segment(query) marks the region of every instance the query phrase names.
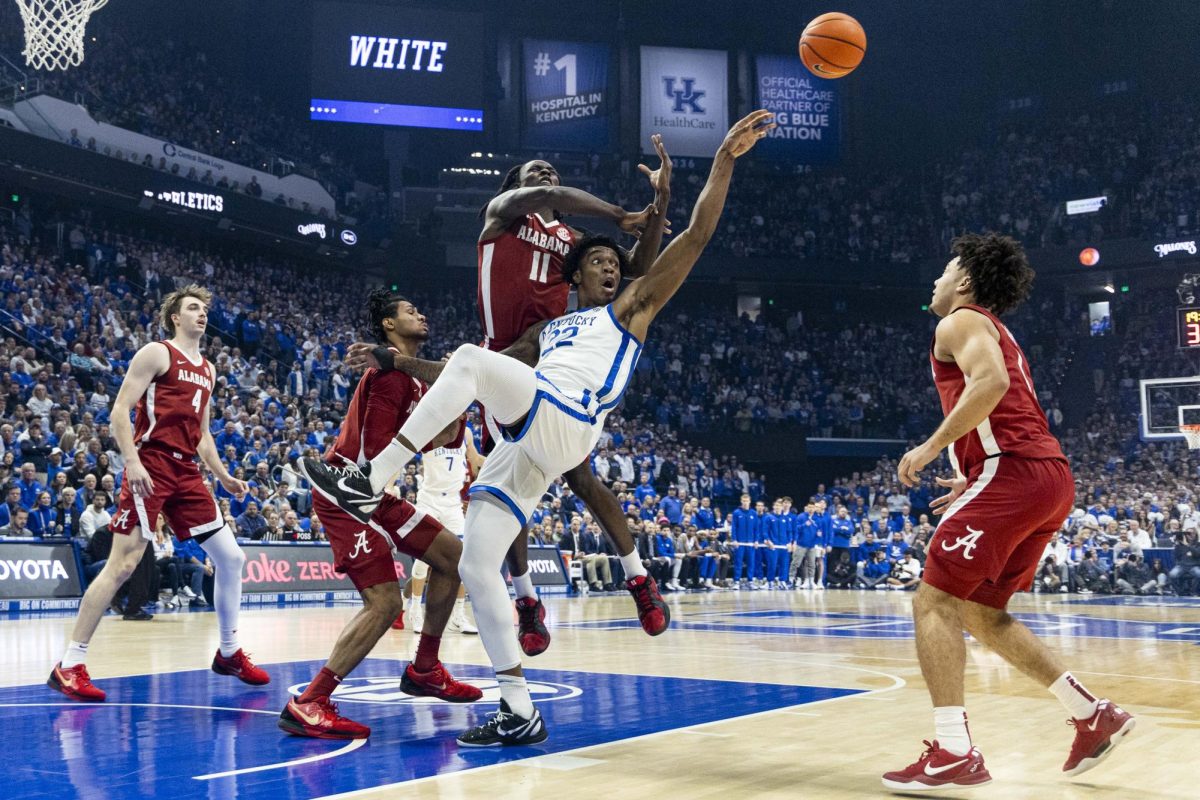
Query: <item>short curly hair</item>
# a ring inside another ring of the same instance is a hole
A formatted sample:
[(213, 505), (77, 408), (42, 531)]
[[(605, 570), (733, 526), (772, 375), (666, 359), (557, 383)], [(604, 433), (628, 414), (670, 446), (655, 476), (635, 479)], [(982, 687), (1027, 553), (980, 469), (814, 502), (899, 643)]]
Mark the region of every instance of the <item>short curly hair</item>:
[(976, 303), (999, 315), (1014, 309), (1026, 300), (1030, 294), (1035, 274), (1020, 243), (1015, 239), (992, 232), (980, 234), (965, 234), (951, 241), (951, 249), (959, 259), (960, 266), (970, 276), (973, 295)]
[(211, 292), (197, 284), (193, 283), (184, 286), (166, 295), (160, 307), (159, 316), (159, 322), (162, 328), (166, 330), (170, 337), (174, 337), (176, 332), (175, 324), (171, 317), (181, 312), (183, 302), (186, 298), (191, 297), (198, 299), (207, 307), (211, 304), (213, 296)]
[(603, 247), (611, 249), (616, 253), (621, 275), (628, 275), (630, 266), (628, 256), (616, 241), (609, 237), (601, 235), (587, 235), (574, 245), (564, 260), (562, 268), (562, 276), (565, 283), (572, 284), (576, 273), (580, 270), (584, 257), (588, 251), (597, 247)]

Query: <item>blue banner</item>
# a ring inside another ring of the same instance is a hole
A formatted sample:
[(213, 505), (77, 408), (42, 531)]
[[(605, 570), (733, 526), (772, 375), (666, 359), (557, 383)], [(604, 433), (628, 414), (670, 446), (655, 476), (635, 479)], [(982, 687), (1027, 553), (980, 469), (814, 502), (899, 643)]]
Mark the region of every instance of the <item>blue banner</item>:
[(522, 121), (522, 142), (525, 147), (583, 151), (608, 149), (612, 92), (609, 80), (609, 47), (605, 45), (528, 39), (523, 41), (524, 77), (524, 97)]
[(729, 126), (728, 113), (728, 59), (727, 52), (719, 51), (641, 46), (641, 145), (643, 152), (654, 153), (650, 138), (653, 133), (662, 134), (666, 148), (672, 156), (711, 158), (723, 140)]
[(815, 77), (795, 56), (757, 56), (757, 107), (774, 112), (777, 125), (755, 149), (756, 157), (781, 159), (807, 164), (835, 164), (840, 158), (841, 112), (842, 99), (838, 81)]

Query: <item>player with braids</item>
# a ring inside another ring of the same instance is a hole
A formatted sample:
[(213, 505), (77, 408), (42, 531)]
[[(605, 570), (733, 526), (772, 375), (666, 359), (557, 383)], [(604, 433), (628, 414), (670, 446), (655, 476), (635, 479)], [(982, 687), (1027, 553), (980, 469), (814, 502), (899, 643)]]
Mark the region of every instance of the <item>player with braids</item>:
[[(318, 492), (313, 493), (313, 506), (323, 523), (334, 555), (335, 569), (348, 575), (363, 598), (363, 607), (343, 630), (328, 661), (299, 697), (290, 699), (277, 725), (287, 733), (315, 738), (366, 738), (371, 729), (341, 716), (330, 698), (339, 684), (372, 650), (401, 613), (403, 600), (395, 569), (393, 549), (429, 564), (428, 608), (414, 660), (405, 669), (400, 688), (410, 695), (435, 697), (451, 702), (471, 702), (483, 696), (478, 688), (456, 681), (439, 661), (439, 644), (461, 585), (457, 570), (463, 544), (436, 520), (404, 500), (393, 490), (373, 504), (373, 512), (365, 521), (342, 510)], [(355, 391), (337, 439), (326, 457), (331, 462), (365, 462), (384, 448), (407, 419), (426, 389), (424, 384), (401, 373), (366, 370)], [(403, 296), (380, 287), (368, 295), (369, 330), (385, 352), (416, 355), (429, 334), (424, 316)], [(431, 440), (434, 448), (462, 434), (458, 419)]]

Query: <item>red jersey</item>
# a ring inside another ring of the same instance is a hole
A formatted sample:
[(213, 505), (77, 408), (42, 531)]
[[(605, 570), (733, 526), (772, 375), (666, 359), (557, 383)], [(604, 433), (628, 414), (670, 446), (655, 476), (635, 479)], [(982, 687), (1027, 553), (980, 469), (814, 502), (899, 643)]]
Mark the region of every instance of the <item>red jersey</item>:
[[(999, 343), (1010, 382), (1009, 388), (989, 415), (977, 428), (950, 445), (949, 454), (952, 465), (961, 474), (968, 475), (971, 469), (988, 458), (1003, 454), (1032, 459), (1066, 459), (1056, 438), (1050, 433), (1046, 416), (1037, 398), (1026, 357), (1008, 328), (991, 312), (979, 306), (969, 305), (955, 310), (954, 314), (966, 307), (985, 316), (995, 325), (1000, 335)], [(933, 354), (933, 346), (936, 342), (936, 332), (929, 352), (934, 378), (944, 414), (949, 415), (965, 389), (965, 375), (956, 363), (938, 361)]]
[(163, 341), (168, 351), (170, 362), (168, 370), (154, 379), (135, 408), (134, 442), (139, 449), (145, 446), (154, 447), (187, 458), (194, 457), (203, 432), (201, 424), (204, 412), (208, 406), (213, 388), (213, 374), (207, 360), (202, 357), (198, 364), (169, 342)]
[(424, 383), (399, 371), (381, 372), (375, 369), (368, 369), (358, 384), (342, 423), (338, 437), (326, 457), (326, 461), (337, 462), (340, 455), (362, 465), (379, 453), (388, 445), (408, 418), (427, 389)]
[(562, 316), (567, 310), (569, 287), (562, 277), (563, 260), (575, 243), (575, 235), (567, 225), (559, 221), (544, 222), (536, 213), (514, 221), (502, 234), (478, 243), (478, 280), (477, 305), (485, 337), (484, 348), (491, 350), (499, 350), (513, 344), (533, 323)]

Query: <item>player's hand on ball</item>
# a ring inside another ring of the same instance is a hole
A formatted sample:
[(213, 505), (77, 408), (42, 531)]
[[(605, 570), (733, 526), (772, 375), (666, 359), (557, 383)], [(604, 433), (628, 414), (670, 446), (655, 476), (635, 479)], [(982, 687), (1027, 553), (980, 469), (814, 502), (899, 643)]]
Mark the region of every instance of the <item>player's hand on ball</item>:
[(773, 113), (765, 110), (757, 110), (748, 115), (734, 125), (727, 134), (721, 148), (735, 158), (739, 157), (747, 152), (761, 139), (765, 137), (768, 131), (776, 127)]
[(153, 482), (148, 472), (140, 461), (134, 461), (126, 464), (124, 480), (129, 484), (132, 493), (138, 497), (150, 497), (153, 493)]
[(374, 352), (376, 346), (368, 343), (356, 342), (349, 347), (345, 359), (345, 363), (349, 369), (358, 372), (373, 368), (378, 370), (381, 366)]
[(898, 466), (898, 477), (905, 486), (912, 487), (920, 483), (919, 474), (923, 468), (937, 457), (940, 451), (934, 450), (923, 444), (904, 454)]
[(935, 499), (930, 504), (930, 510), (936, 515), (942, 515), (954, 501), (966, 490), (967, 480), (965, 476), (958, 476), (952, 479), (935, 478), (938, 485), (950, 489), (950, 492)]

